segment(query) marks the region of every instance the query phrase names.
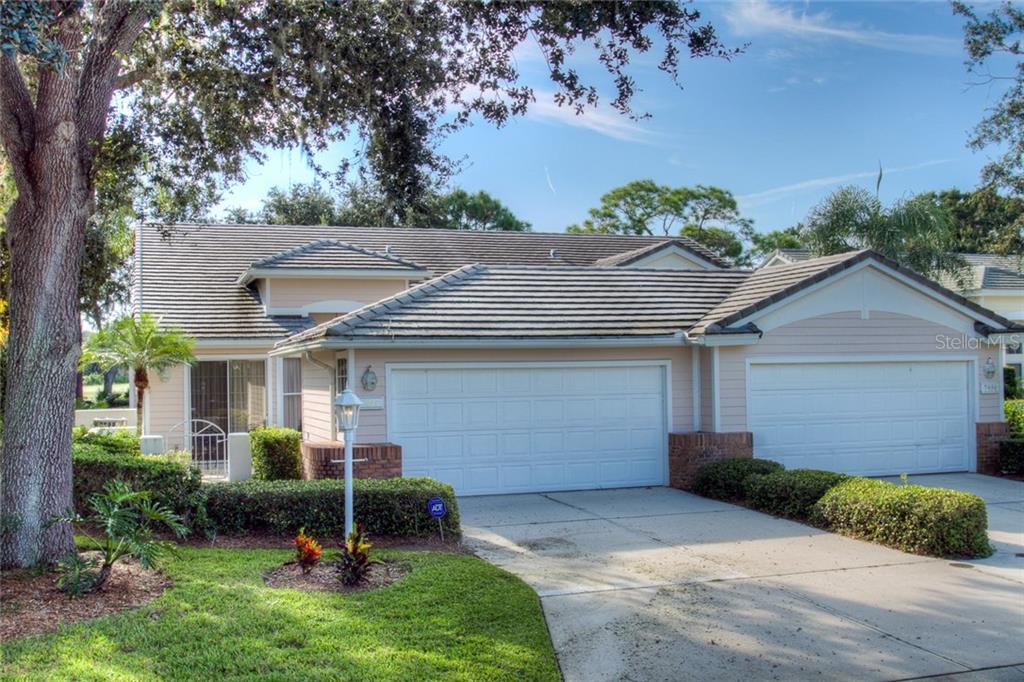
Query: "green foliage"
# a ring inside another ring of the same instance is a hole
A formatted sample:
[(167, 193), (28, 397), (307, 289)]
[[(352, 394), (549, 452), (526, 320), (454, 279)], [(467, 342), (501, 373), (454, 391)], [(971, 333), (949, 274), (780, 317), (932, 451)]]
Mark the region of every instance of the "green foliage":
[(686, 225), (680, 231), (680, 235), (693, 239), (719, 256), (739, 265), (746, 265), (747, 258), (744, 254), (744, 244), (734, 231), (723, 227), (709, 226), (702, 228), (692, 225)]
[(20, 54), (33, 57), (48, 68), (62, 69), (68, 59), (68, 55), (54, 34), (47, 29), (58, 16), (57, 4), (37, 0), (21, 0), (17, 2), (8, 2), (0, 3), (0, 51), (5, 57), (14, 58)]
[(525, 232), (531, 229), (530, 223), (519, 219), (510, 209), (486, 192), (482, 191), (471, 193), (458, 188), (438, 197), (431, 211), (435, 219), (425, 226), (459, 230), (490, 231), (510, 231)]
[(763, 233), (756, 232), (751, 226), (741, 230), (743, 237), (749, 241), (751, 245), (750, 249), (746, 257), (748, 262), (756, 264), (764, 259), (776, 250), (806, 248), (802, 236), (803, 224), (798, 224), (787, 228)]
[(1024, 399), (1019, 399), (1015, 400), (1006, 400), (1004, 403), (1004, 413), (1011, 433), (1017, 436), (1024, 437)]
[(745, 483), (746, 503), (752, 508), (775, 515), (799, 519), (808, 518), (814, 505), (829, 489), (848, 478), (846, 475), (829, 471), (806, 469), (795, 469), (774, 472), (769, 474), (748, 476)]
[[(240, 533), (248, 531), (268, 531), (279, 535), (292, 536), (301, 528), (316, 536), (341, 536), (344, 532), (344, 482), (339, 480), (315, 480), (311, 481), (247, 481), (207, 485), (207, 514), (215, 530), (224, 533)], [(451, 486), (426, 478), (395, 478), (386, 480), (358, 479), (353, 480), (355, 519), (369, 531), (378, 536), (407, 536), (430, 537), (438, 534), (438, 523), (427, 513), (427, 503), (431, 497), (441, 496), (448, 506), (448, 514), (443, 520), (445, 536), (461, 534), (457, 502)]]
[(829, 489), (814, 506), (811, 517), (813, 523), (840, 533), (876, 542), (908, 552), (943, 557), (985, 557), (992, 553), (987, 534), (987, 512), (985, 502), (978, 496), (965, 492), (912, 485), (898, 485), (874, 479), (852, 478)]
[[(153, 535), (153, 526), (158, 525), (170, 530), (176, 537), (184, 537), (189, 531), (177, 515), (159, 503), (151, 501), (149, 491), (135, 491), (121, 480), (106, 482), (102, 492), (91, 495), (87, 505), (89, 512), (85, 515), (73, 513), (54, 519), (52, 523), (71, 523), (87, 540), (87, 544), (100, 553), (100, 560), (84, 559), (75, 555), (66, 559), (58, 568), (61, 574), (58, 584), (69, 595), (76, 596), (102, 588), (115, 564), (126, 556), (135, 557), (144, 568), (153, 568), (158, 560), (172, 547), (171, 543), (155, 539)], [(90, 534), (86, 525), (103, 530), (103, 535), (98, 539)]]
[(262, 427), (250, 431), (250, 438), (253, 467), (253, 477), (258, 480), (270, 481), (275, 480), (293, 480), (301, 478), (301, 434), (294, 429), (273, 427)]
[(705, 497), (729, 501), (742, 500), (746, 493), (745, 485), (748, 478), (754, 475), (764, 475), (784, 470), (783, 465), (774, 461), (750, 458), (729, 458), (706, 464), (698, 471), (694, 481), (694, 492)]
[(971, 6), (964, 2), (957, 0), (952, 2), (954, 13), (965, 18), (964, 43), (968, 57), (968, 71), (978, 79), (976, 84), (998, 89), (989, 96), (998, 98), (995, 104), (986, 108), (986, 114), (973, 131), (969, 144), (975, 151), (994, 147), (995, 154), (982, 171), (982, 181), (1008, 189), (1015, 195), (1024, 194), (1024, 118), (1020, 115), (1024, 104), (1024, 44), (1021, 39), (1024, 34), (1024, 8), (1010, 2), (992, 5), (987, 15), (979, 16)]
[(148, 605), (60, 629), (52, 634), (3, 640), (2, 678), (7, 681), (110, 679), (209, 680), (272, 680), (286, 682), (331, 679), (418, 682), (446, 680), (557, 682), (561, 679), (538, 596), (527, 584), (507, 572), (474, 556), (448, 552), (380, 550), (379, 558), (408, 567), (409, 573), (392, 587), (342, 595), (269, 587), (262, 576), (293, 557), (290, 549), (231, 549), (183, 546), (161, 562), (160, 570), (173, 581), (164, 594)]
[(898, 201), (889, 207), (884, 207), (878, 196), (858, 187), (848, 186), (838, 189), (813, 208), (806, 221), (802, 237), (810, 250), (818, 255), (828, 255), (861, 249), (871, 249), (923, 275), (933, 277), (946, 273), (962, 277), (966, 263), (955, 251), (952, 217), (933, 197), (921, 195)]
[(342, 551), (338, 561), (341, 582), (347, 586), (358, 585), (366, 580), (373, 566), (382, 563), (370, 556), (371, 545), (364, 533), (363, 524), (359, 523), (348, 536), (342, 546)]
[(1018, 436), (1018, 437), (1005, 440), (999, 443), (998, 458), (999, 466), (1001, 473), (1011, 475), (1024, 475), (1024, 436)]
[(140, 455), (140, 440), (137, 434), (130, 430), (120, 429), (106, 433), (89, 431), (84, 427), (77, 427), (72, 430), (72, 444), (97, 446), (109, 454), (128, 457)]
[(191, 527), (196, 529), (203, 528), (205, 523), (205, 495), (199, 470), (179, 463), (160, 460), (145, 456), (131, 457), (112, 455), (102, 450), (100, 446), (89, 443), (75, 443), (73, 447), (73, 492), (74, 508), (83, 513), (88, 507), (90, 498), (103, 490), (107, 482), (114, 480), (122, 481), (134, 489), (150, 491), (153, 502), (172, 511)]
[(955, 251), (962, 253), (993, 253), (1006, 255), (1024, 253), (1024, 198), (1017, 196), (1005, 196), (1000, 194), (994, 186), (987, 185), (973, 191), (965, 192), (954, 188), (935, 193), (931, 191), (924, 196), (935, 199), (953, 218), (953, 246)]

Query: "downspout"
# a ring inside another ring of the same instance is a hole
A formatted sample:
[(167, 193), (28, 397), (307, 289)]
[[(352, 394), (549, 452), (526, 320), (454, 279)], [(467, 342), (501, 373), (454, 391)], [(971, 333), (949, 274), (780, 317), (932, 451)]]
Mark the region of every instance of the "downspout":
[(334, 388), (336, 384), (335, 368), (316, 359), (313, 355), (311, 351), (305, 351), (304, 358), (312, 364), (327, 370), (330, 382), (328, 388), (328, 415), (331, 426), (331, 440), (337, 440), (337, 427), (333, 412), (333, 402)]

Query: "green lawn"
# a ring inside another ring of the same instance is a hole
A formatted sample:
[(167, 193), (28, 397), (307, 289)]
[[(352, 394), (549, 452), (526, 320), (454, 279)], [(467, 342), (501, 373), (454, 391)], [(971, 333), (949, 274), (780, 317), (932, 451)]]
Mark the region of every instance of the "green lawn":
[(380, 551), (379, 557), (408, 563), (413, 571), (397, 584), (376, 591), (343, 595), (267, 588), (260, 575), (292, 557), (288, 550), (183, 549), (164, 565), (175, 584), (161, 597), (138, 610), (68, 627), (59, 632), (4, 643), (0, 679), (144, 680), (171, 679), (346, 680), (558, 680), (559, 674), (537, 596), (528, 586), (515, 577), (474, 557), (447, 553)]
[[(95, 400), (97, 393), (104, 388), (102, 384), (83, 385), (83, 397), (87, 400)], [(128, 383), (113, 383), (112, 388), (114, 393), (124, 393), (128, 391)]]

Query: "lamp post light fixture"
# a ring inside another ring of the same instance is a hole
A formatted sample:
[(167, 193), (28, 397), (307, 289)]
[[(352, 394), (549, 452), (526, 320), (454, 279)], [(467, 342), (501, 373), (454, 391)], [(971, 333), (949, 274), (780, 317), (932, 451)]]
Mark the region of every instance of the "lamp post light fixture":
[(346, 387), (342, 393), (336, 397), (333, 404), (335, 412), (338, 430), (344, 433), (344, 470), (345, 492), (345, 538), (349, 536), (353, 529), (353, 446), (354, 434), (357, 427), (360, 409), (362, 402), (351, 389)]

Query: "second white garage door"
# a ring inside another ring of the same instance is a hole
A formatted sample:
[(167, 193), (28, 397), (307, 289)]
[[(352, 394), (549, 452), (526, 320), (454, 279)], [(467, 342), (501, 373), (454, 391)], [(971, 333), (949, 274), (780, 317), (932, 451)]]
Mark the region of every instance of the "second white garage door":
[(520, 364), (499, 365), (433, 366), (392, 366), (388, 373), (388, 437), (403, 447), (403, 476), (428, 476), (452, 484), (458, 494), (469, 495), (659, 485), (667, 480), (666, 369), (663, 365), (618, 364), (528, 365)]
[(748, 425), (754, 436), (755, 456), (781, 461), (787, 468), (813, 468), (865, 475), (888, 475), (968, 470), (971, 428), (967, 362), (852, 362), (848, 363), (751, 363), (748, 375), (749, 414)]

